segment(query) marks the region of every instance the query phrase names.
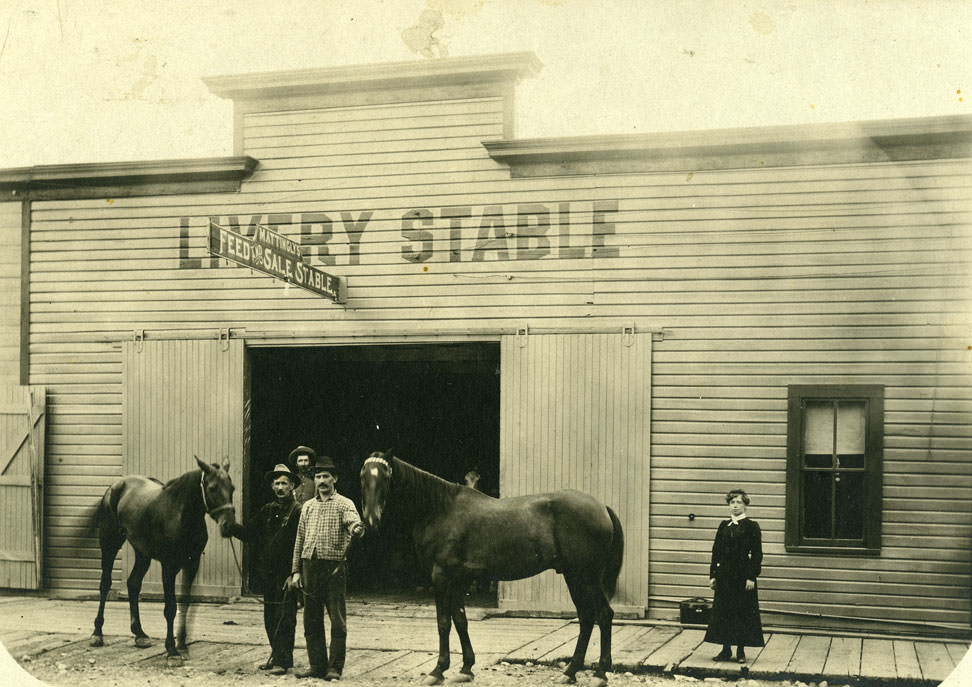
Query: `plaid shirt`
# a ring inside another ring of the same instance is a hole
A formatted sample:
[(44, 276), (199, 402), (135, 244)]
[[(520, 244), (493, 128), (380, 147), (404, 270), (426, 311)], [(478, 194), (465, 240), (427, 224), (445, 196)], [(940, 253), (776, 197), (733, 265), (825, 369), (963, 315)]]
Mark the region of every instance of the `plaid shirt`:
[(337, 561), (343, 560), (352, 536), (361, 536), (365, 530), (352, 500), (335, 492), (323, 500), (320, 495), (304, 503), (301, 510), (296, 539), (293, 551), (292, 572), (300, 572), (300, 559), (321, 559)]

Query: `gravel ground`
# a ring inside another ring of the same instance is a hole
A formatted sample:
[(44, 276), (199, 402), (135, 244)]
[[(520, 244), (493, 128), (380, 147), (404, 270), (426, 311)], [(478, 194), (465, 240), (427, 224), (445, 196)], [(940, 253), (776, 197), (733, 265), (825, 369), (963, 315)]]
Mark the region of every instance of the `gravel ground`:
[[(227, 685), (242, 687), (313, 687), (324, 684), (319, 680), (297, 680), (292, 671), (285, 676), (269, 676), (257, 670), (216, 673), (190, 666), (155, 669), (93, 665), (69, 668), (63, 664), (39, 662), (26, 665), (32, 675), (56, 687), (180, 687), (189, 687), (202, 684), (212, 687)], [(514, 684), (523, 687), (548, 687), (558, 683), (562, 670), (554, 666), (504, 663), (478, 668), (472, 685), (482, 687), (507, 687)], [(635, 675), (631, 673), (614, 673), (608, 676), (611, 687), (687, 687), (720, 687), (724, 685), (739, 687), (768, 687), (782, 684), (784, 687), (812, 687), (799, 682), (768, 682), (750, 679), (728, 680), (717, 678), (699, 679), (681, 675)], [(342, 679), (340, 683), (351, 686), (370, 687), (389, 685), (422, 685), (422, 679), (409, 676), (405, 678), (393, 677), (380, 678), (354, 677)], [(590, 672), (580, 672), (578, 676), (578, 687), (591, 687), (595, 682)], [(16, 683), (4, 679), (4, 687), (12, 687)], [(838, 687), (822, 682), (814, 687)], [(447, 678), (456, 672), (450, 669)]]

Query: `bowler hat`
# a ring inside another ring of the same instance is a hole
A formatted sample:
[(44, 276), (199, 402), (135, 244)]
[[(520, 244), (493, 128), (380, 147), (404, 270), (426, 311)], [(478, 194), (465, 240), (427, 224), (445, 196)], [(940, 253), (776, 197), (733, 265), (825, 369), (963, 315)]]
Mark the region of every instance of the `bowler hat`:
[(291, 466), (296, 466), (296, 458), (300, 455), (307, 455), (310, 459), (311, 463), (314, 463), (317, 459), (317, 454), (312, 448), (300, 445), (289, 453), (288, 462)]
[(264, 474), (264, 480), (273, 480), (280, 476), (287, 476), (295, 485), (299, 480), (298, 478), (283, 462), (275, 465), (273, 469)]
[(334, 475), (336, 471), (336, 465), (330, 457), (326, 456), (322, 456), (314, 462), (310, 469), (311, 474), (315, 474), (320, 471), (327, 471)]

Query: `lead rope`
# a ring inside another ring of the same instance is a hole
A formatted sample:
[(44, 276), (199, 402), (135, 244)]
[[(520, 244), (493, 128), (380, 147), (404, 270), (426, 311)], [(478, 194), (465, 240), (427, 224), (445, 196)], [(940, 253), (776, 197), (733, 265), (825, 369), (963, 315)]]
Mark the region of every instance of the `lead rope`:
[(238, 557), (236, 552), (235, 545), (233, 541), (233, 537), (231, 535), (230, 540), (230, 544), (236, 566), (240, 575), (241, 579), (241, 583), (244, 582), (244, 574)]

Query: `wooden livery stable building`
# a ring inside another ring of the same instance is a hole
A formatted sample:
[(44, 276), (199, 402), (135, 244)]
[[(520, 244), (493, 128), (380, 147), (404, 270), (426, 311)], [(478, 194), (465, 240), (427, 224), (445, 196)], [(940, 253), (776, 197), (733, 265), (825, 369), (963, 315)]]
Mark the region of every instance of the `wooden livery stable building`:
[[(532, 54), (505, 55), (209, 78), (210, 91), (234, 102), (234, 157), (35, 167), (0, 171), (0, 380), (6, 384), (2, 405), (0, 586), (75, 597), (97, 593), (98, 544), (84, 531), (93, 506), (115, 477), (136, 471), (167, 480), (193, 467), (193, 457), (231, 460), (239, 511), (247, 514), (269, 498), (262, 474), (300, 443), (337, 458), (342, 470), (338, 489), (356, 499), (357, 466), (370, 451), (392, 447), (397, 455), (456, 482), (473, 466), (483, 475), (482, 488), (506, 496), (572, 487), (593, 493), (620, 513), (627, 551), (615, 607), (652, 618), (677, 618), (679, 600), (707, 594), (709, 552), (728, 488), (745, 487), (763, 532), (765, 557), (759, 584), (765, 623), (954, 634), (969, 632), (972, 534), (972, 116), (637, 135), (521, 140), (512, 134), (515, 83), (539, 69)], [(549, 572), (528, 581), (499, 584), (498, 604), (509, 610), (558, 612), (571, 607), (560, 578)], [(365, 541), (353, 555), (363, 589), (409, 584), (407, 551)], [(213, 534), (198, 580), (202, 594), (230, 597), (244, 589), (230, 545)], [(119, 558), (115, 589), (122, 591), (130, 559)]]

